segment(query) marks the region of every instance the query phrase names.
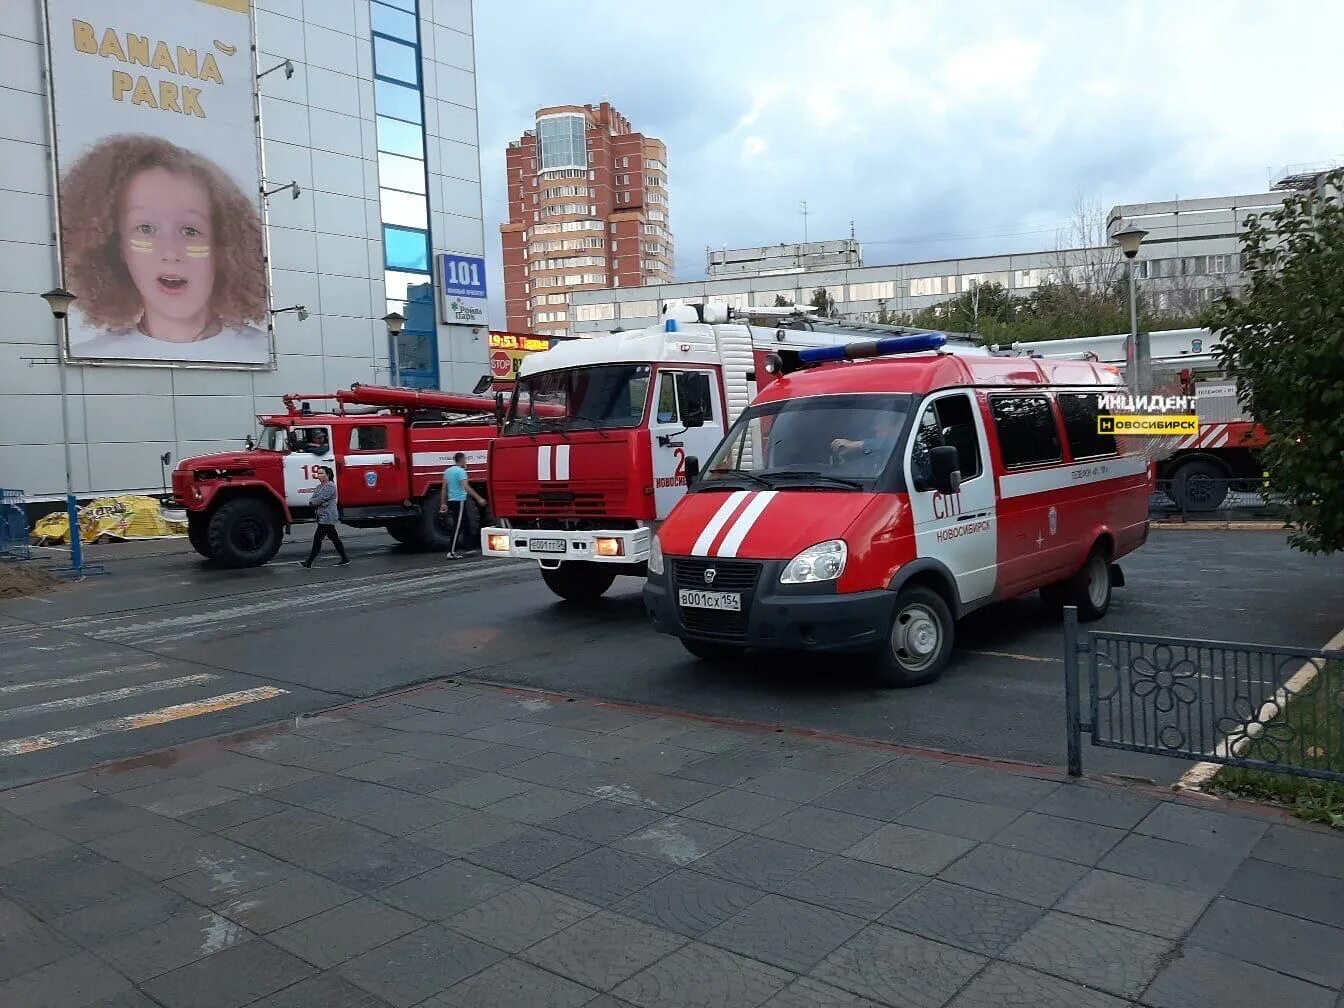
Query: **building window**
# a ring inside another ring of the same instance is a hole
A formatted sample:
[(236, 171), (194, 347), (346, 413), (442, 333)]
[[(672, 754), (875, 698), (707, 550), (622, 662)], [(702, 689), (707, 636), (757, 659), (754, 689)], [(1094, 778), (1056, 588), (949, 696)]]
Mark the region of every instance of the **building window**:
[(417, 40), (417, 27), (415, 14), (380, 2), (372, 2), (370, 6), (371, 27), (377, 33), (405, 40), (414, 44)]
[(422, 230), (414, 230), (384, 224), (385, 261), (390, 269), (429, 272), (429, 245), (428, 234)]
[(418, 87), (420, 82), (417, 47), (376, 34), (373, 39), (374, 45), (374, 69), (377, 76), (403, 82)]
[(545, 117), (537, 122), (537, 127), (542, 171), (558, 168), (571, 167), (586, 170), (588, 165), (586, 142), (586, 120), (583, 116), (562, 115)]
[(426, 176), (424, 162), (417, 159), (384, 153), (379, 153), (378, 158), (379, 182), (382, 187), (423, 194), (426, 190)]
[(576, 320), (590, 322), (612, 320), (615, 316), (614, 305), (608, 303), (604, 304), (580, 305), (575, 307)]
[(413, 88), (384, 80), (375, 80), (375, 105), (380, 114), (415, 123), (423, 122), (421, 93)]

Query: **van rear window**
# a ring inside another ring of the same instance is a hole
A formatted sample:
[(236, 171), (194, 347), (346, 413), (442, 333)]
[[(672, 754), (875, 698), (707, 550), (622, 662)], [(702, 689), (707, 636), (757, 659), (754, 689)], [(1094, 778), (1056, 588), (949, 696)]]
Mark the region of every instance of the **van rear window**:
[(991, 395), (989, 399), (1005, 467), (1017, 467), (1062, 461), (1062, 451), (1052, 408), (1049, 399), (1044, 396), (1006, 395)]

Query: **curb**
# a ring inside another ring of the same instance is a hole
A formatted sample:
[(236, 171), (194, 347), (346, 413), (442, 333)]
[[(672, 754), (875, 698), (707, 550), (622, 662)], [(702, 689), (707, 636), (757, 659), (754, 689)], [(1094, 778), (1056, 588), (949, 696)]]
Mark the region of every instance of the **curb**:
[(1286, 532), (1293, 530), (1289, 527), (1267, 521), (1255, 522), (1244, 521), (1240, 522), (1231, 521), (1223, 522), (1191, 521), (1150, 521), (1150, 528), (1161, 529), (1180, 529), (1194, 531), (1221, 530)]

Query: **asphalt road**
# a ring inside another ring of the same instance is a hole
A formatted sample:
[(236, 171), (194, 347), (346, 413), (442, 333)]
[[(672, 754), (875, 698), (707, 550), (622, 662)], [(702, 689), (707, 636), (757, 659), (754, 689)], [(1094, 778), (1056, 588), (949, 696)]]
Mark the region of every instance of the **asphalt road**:
[[(652, 633), (642, 611), (637, 580), (624, 580), (594, 609), (575, 609), (553, 599), (530, 565), (410, 554), (374, 533), (350, 537), (351, 567), (298, 568), (305, 544), (289, 543), (274, 564), (253, 571), (214, 570), (177, 542), (98, 549), (108, 573), (40, 599), (0, 601), (0, 787), (217, 734), (274, 722), (432, 678), (460, 676), (978, 755), (1060, 766), (1064, 751), (1060, 627), (1030, 598), (979, 611), (960, 626), (956, 663), (937, 684), (910, 691), (875, 690), (856, 659), (763, 656), (726, 668), (693, 662), (675, 640)], [(1280, 533), (1157, 531), (1144, 549), (1124, 562), (1129, 587), (1118, 590), (1103, 629), (1280, 645), (1321, 646), (1344, 626), (1344, 562), (1292, 553)], [(1171, 781), (1189, 767), (1182, 762), (1090, 749), (1083, 754), (1086, 768)]]

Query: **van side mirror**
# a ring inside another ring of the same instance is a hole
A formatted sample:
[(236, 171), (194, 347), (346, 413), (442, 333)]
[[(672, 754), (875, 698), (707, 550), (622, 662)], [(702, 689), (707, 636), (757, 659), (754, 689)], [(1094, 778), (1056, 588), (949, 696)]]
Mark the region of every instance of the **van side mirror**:
[(688, 487), (694, 483), (698, 478), (701, 472), (699, 459), (695, 456), (686, 456), (684, 460), (684, 471)]
[(704, 413), (697, 404), (696, 406), (689, 406), (683, 410), (682, 423), (687, 428), (698, 428), (704, 426), (706, 419)]
[(933, 472), (933, 489), (944, 494), (953, 494), (958, 492), (960, 488), (961, 475), (959, 471), (959, 461), (957, 449), (951, 446), (938, 446), (931, 449), (931, 461)]

